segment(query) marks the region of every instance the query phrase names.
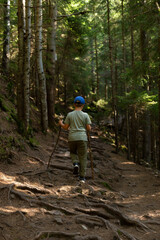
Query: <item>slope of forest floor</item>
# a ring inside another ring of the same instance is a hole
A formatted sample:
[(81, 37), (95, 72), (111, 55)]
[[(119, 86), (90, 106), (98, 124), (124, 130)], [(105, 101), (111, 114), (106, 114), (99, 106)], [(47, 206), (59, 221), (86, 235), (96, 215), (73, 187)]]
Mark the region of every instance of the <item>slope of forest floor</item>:
[(85, 184), (80, 184), (77, 178), (72, 173), (72, 166), (69, 154), (66, 131), (61, 132), (60, 139), (49, 169), (47, 171), (47, 163), (56, 141), (57, 135), (53, 136), (49, 134), (45, 136), (37, 132), (36, 138), (39, 143), (37, 147), (32, 148), (25, 146), (24, 150), (17, 151), (15, 148), (12, 153), (12, 159), (10, 162), (0, 161), (0, 240), (38, 240), (42, 239), (55, 240), (59, 239), (80, 240), (147, 240), (160, 240), (160, 177), (159, 173), (151, 169), (133, 163), (127, 160), (125, 156), (120, 155), (114, 153), (114, 148), (100, 139), (98, 129), (94, 127), (91, 134), (91, 144), (94, 161), (94, 179), (92, 179), (90, 160), (88, 160), (87, 175), (87, 180)]

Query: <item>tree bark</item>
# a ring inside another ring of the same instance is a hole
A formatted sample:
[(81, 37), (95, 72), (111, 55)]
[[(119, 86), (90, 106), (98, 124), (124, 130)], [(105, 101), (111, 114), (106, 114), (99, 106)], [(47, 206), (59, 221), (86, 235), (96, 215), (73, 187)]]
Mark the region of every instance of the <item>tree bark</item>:
[[(146, 110), (145, 114), (145, 118), (144, 135), (144, 159), (148, 162), (152, 161), (151, 160), (151, 123), (150, 114), (148, 110)], [(141, 26), (140, 31), (140, 42), (141, 54), (141, 58), (143, 69), (143, 77), (146, 78), (146, 74), (147, 62), (149, 59), (148, 53), (147, 52), (148, 48), (148, 44), (147, 33), (143, 28), (143, 26)], [(144, 85), (144, 88), (149, 94), (150, 90), (150, 86), (147, 79), (147, 81)], [(143, 0), (141, 2), (143, 8), (145, 5), (146, 0)]]
[(41, 113), (41, 121), (42, 129), (45, 133), (47, 131), (48, 125), (48, 117), (47, 102), (46, 83), (46, 79), (44, 71), (42, 55), (42, 0), (36, 0), (36, 34), (35, 38), (36, 44), (36, 53), (37, 67), (39, 80), (40, 86)]
[(49, 23), (47, 41), (47, 70), (46, 68), (47, 76), (47, 94), (48, 114), (48, 118), (49, 126), (52, 127), (54, 126), (54, 122), (55, 106), (55, 96), (56, 90), (55, 92), (56, 86), (56, 82), (55, 78), (56, 74), (55, 75), (56, 59), (56, 31), (57, 23), (56, 25), (57, 14), (57, 10), (56, 1), (54, 0), (50, 0), (48, 6), (48, 11)]
[(158, 161), (157, 166), (159, 170), (160, 168), (160, 21), (159, 11), (160, 7), (159, 9), (159, 5), (157, 2), (158, 6), (157, 4), (158, 10), (158, 30), (159, 28), (158, 37), (158, 60), (159, 64), (158, 69), (158, 94), (159, 100), (158, 98), (159, 110), (159, 120), (158, 124), (159, 123), (158, 125), (159, 129), (158, 131), (159, 133), (158, 133), (159, 147)]
[(111, 80), (112, 86), (112, 106), (114, 117), (115, 134), (115, 140), (116, 152), (118, 152), (118, 137), (117, 132), (118, 134), (118, 117), (116, 103), (116, 87), (114, 74), (113, 69), (113, 51), (111, 35), (110, 26), (110, 2), (111, 1), (107, 0), (107, 14), (108, 30), (109, 46), (109, 51), (110, 67)]
[(30, 41), (31, 37), (31, 0), (26, 0), (25, 17), (25, 29), (26, 27), (25, 36), (25, 42), (24, 40), (25, 48), (25, 56), (24, 73), (24, 117), (25, 129), (27, 130), (29, 126), (29, 120), (30, 114), (29, 116), (30, 106), (30, 100), (29, 102), (30, 95), (30, 91), (29, 87), (30, 83), (30, 59), (31, 45)]
[(8, 75), (9, 70), (9, 66), (10, 50), (10, 0), (4, 0), (4, 24), (3, 41), (3, 48), (2, 65), (2, 69), (5, 75)]
[(96, 66), (96, 73), (97, 87), (96, 91), (97, 93), (97, 99), (99, 99), (99, 78), (98, 63), (98, 54), (97, 43), (97, 39), (96, 35), (94, 39), (95, 47), (95, 52)]
[(23, 88), (24, 88), (23, 84), (24, 62), (24, 7), (23, 0), (18, 0), (18, 46), (19, 50), (18, 57), (18, 69), (17, 86), (17, 111), (18, 119), (21, 121), (23, 121), (24, 117), (24, 113), (23, 109), (24, 103), (23, 105), (24, 100), (23, 102), (24, 97), (23, 92)]

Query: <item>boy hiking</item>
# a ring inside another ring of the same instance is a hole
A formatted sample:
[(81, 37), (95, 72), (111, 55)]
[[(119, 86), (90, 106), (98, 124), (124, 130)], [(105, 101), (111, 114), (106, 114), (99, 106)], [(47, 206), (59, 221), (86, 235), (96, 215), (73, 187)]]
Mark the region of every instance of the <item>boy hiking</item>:
[(79, 96), (77, 96), (74, 100), (74, 104), (75, 110), (67, 114), (64, 124), (62, 120), (59, 121), (59, 124), (63, 129), (68, 130), (69, 128), (69, 134), (68, 139), (71, 159), (74, 166), (73, 174), (78, 175), (79, 172), (79, 178), (81, 182), (85, 182), (86, 169), (87, 163), (87, 140), (88, 142), (87, 135), (87, 131), (91, 131), (91, 121), (88, 114), (82, 111), (83, 108), (85, 104), (85, 101), (83, 97)]

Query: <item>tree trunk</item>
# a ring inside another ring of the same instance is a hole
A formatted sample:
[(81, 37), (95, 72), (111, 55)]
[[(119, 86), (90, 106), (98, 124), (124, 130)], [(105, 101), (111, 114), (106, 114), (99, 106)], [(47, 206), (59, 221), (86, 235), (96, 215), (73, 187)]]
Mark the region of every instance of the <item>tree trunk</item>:
[(89, 40), (91, 41), (90, 45), (91, 43), (91, 53), (90, 51), (91, 57), (91, 80), (92, 92), (95, 93), (95, 72), (94, 57), (94, 52), (93, 43), (93, 39)]
[(95, 52), (96, 66), (96, 73), (97, 87), (97, 99), (99, 99), (99, 78), (98, 63), (98, 54), (97, 43), (97, 39), (96, 35), (94, 39), (95, 45)]
[(159, 108), (159, 123), (158, 121), (159, 125), (158, 123), (159, 130), (158, 133), (159, 131), (158, 135), (159, 149), (159, 150), (157, 166), (160, 171), (160, 18), (159, 13), (160, 7), (157, 1), (158, 13), (158, 27), (159, 31), (158, 32), (159, 36), (158, 34), (158, 54), (159, 52), (158, 57), (159, 66), (158, 69), (158, 92), (159, 100), (158, 98)]
[[(126, 50), (125, 37), (124, 21), (124, 0), (121, 0), (122, 17), (122, 49), (123, 59), (123, 63), (122, 70), (123, 68), (123, 73), (125, 73), (126, 65), (126, 52), (125, 48)], [(130, 159), (130, 132), (129, 116), (129, 111), (127, 108), (126, 113), (126, 126), (127, 134), (126, 132), (127, 136), (127, 150), (128, 148), (127, 154), (127, 158)], [(127, 87), (125, 82), (124, 88), (124, 92), (127, 93)]]
[(30, 44), (31, 34), (31, 2), (30, 0), (26, 0), (25, 20), (26, 25), (25, 38), (25, 43), (24, 41), (25, 47), (25, 56), (24, 73), (24, 117), (25, 129), (27, 130), (29, 126), (29, 118), (30, 100), (29, 102), (30, 94), (29, 86), (30, 84), (30, 56), (31, 48)]
[(117, 136), (118, 130), (118, 118), (116, 102), (116, 89), (115, 78), (113, 72), (113, 51), (111, 35), (110, 26), (110, 2), (111, 1), (107, 0), (107, 12), (108, 30), (109, 46), (109, 51), (110, 67), (111, 80), (112, 86), (112, 106), (114, 117), (115, 134), (115, 138), (116, 152), (118, 152), (118, 134)]
[(47, 70), (46, 68), (47, 74), (47, 94), (48, 114), (48, 118), (49, 126), (52, 127), (54, 126), (54, 122), (55, 106), (55, 95), (56, 83), (55, 76), (56, 54), (56, 27), (57, 9), (56, 5), (55, 0), (50, 0), (48, 6), (49, 23), (47, 41)]
[(37, 66), (38, 74), (40, 85), (40, 89), (41, 107), (41, 121), (42, 129), (45, 133), (47, 131), (48, 125), (48, 117), (47, 102), (46, 85), (46, 81), (43, 64), (42, 53), (42, 0), (36, 0), (36, 34), (35, 38), (36, 44), (36, 54)]
[(3, 48), (2, 65), (2, 69), (5, 75), (8, 75), (9, 70), (9, 66), (10, 50), (10, 0), (4, 0), (4, 24), (3, 41)]
[(23, 87), (23, 82), (24, 64), (24, 11), (23, 0), (18, 0), (18, 46), (19, 50), (18, 57), (18, 69), (17, 86), (17, 109), (18, 119), (21, 121), (23, 121), (24, 117), (24, 113), (23, 109), (24, 103), (23, 105), (24, 100), (23, 102), (24, 97), (23, 92), (24, 85)]
[[(144, 135), (144, 159), (148, 162), (152, 161), (151, 160), (151, 123), (150, 114), (148, 110), (146, 110), (145, 114), (145, 118)], [(141, 55), (141, 59), (143, 67), (143, 74), (144, 78), (146, 78), (146, 74), (147, 62), (149, 59), (149, 57), (147, 51), (148, 45), (147, 34), (145, 30), (143, 29), (143, 25), (140, 30), (140, 39)], [(150, 91), (150, 87), (148, 81), (148, 79), (144, 85), (144, 89), (149, 93)], [(142, 7), (146, 6), (145, 5), (145, 1), (143, 0), (142, 1)]]

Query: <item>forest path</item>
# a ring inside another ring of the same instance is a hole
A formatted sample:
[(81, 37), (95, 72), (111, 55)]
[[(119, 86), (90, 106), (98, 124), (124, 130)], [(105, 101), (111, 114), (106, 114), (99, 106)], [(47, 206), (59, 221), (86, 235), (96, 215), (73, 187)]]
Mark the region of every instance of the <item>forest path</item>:
[(99, 138), (98, 130), (95, 129), (91, 134), (91, 144), (94, 161), (94, 166), (95, 178), (92, 179), (90, 161), (88, 161), (87, 174), (87, 180), (85, 184), (80, 184), (77, 177), (73, 176), (72, 171), (72, 166), (69, 154), (66, 131), (61, 132), (59, 143), (52, 159), (50, 167), (47, 172), (47, 164), (55, 143), (57, 139), (50, 136), (36, 135), (39, 142), (38, 148), (32, 150), (29, 148), (24, 152), (15, 153), (14, 161), (8, 165), (0, 163), (0, 232), (0, 240), (33, 240), (39, 239), (58, 240), (56, 239), (82, 240), (160, 240), (160, 178), (159, 174), (150, 169), (143, 166), (137, 165), (127, 160), (124, 156), (114, 153), (114, 148)]

